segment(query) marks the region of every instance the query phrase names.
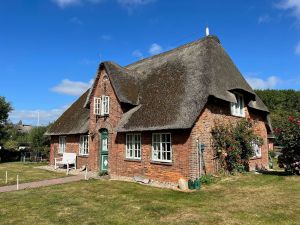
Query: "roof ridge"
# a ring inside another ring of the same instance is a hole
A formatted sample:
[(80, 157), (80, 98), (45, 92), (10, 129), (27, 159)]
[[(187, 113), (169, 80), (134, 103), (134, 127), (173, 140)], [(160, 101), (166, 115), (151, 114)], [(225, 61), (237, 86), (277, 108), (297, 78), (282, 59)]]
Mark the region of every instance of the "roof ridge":
[(124, 66), (124, 68), (128, 69), (128, 67), (130, 67), (148, 60), (150, 60), (173, 52), (176, 51), (195, 45), (209, 39), (213, 39), (219, 43), (220, 43), (220, 41), (218, 37), (214, 35), (210, 35), (205, 37), (204, 37), (188, 43), (184, 44), (172, 49), (155, 55), (145, 58), (142, 59)]

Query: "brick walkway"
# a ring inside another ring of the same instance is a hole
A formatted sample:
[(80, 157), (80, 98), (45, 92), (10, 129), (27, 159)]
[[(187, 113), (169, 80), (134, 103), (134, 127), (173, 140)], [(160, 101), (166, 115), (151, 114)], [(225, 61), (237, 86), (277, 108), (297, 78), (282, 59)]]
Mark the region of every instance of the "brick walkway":
[[(75, 176), (72, 176), (61, 178), (46, 180), (39, 181), (27, 183), (23, 183), (19, 184), (19, 190), (30, 189), (47, 186), (51, 186), (54, 185), (68, 183), (83, 180), (85, 176), (79, 175)], [(0, 187), (0, 193), (5, 192), (9, 192), (16, 191), (17, 189), (17, 185), (8, 185), (10, 186), (6, 186)]]

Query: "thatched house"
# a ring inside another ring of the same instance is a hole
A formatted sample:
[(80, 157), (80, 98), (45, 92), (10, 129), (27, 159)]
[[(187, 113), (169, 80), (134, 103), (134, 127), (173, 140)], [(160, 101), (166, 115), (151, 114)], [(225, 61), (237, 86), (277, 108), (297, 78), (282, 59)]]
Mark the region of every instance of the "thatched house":
[[(233, 122), (245, 117), (257, 120), (255, 131), (263, 138), (264, 143), (257, 151), (250, 163), (250, 168), (259, 167), (268, 167), (268, 136), (271, 132), (271, 127), (268, 120), (268, 109), (255, 93), (243, 77), (221, 45), (219, 39), (214, 36), (209, 36), (182, 46), (167, 52), (144, 59), (124, 67), (112, 62), (101, 62), (92, 87), (77, 100), (52, 126), (47, 132), (51, 137), (51, 164), (55, 163), (54, 158), (65, 152), (77, 152), (77, 163), (79, 167), (86, 165), (89, 170), (105, 172), (116, 178), (126, 178), (138, 175), (162, 182), (177, 183), (179, 178), (194, 179), (205, 170), (208, 174), (216, 172), (218, 164), (211, 141), (211, 129), (217, 121)], [(199, 145), (203, 148), (203, 159), (199, 160)]]

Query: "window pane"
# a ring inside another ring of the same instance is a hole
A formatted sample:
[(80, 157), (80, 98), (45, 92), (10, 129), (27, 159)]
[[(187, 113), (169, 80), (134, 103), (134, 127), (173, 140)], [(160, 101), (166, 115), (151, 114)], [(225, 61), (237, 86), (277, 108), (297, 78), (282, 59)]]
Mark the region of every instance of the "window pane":
[(141, 152), (141, 146), (140, 139), (141, 141), (140, 134), (127, 134), (126, 137), (126, 143), (127, 153), (126, 157), (129, 158), (135, 159), (139, 159), (141, 155), (140, 150)]

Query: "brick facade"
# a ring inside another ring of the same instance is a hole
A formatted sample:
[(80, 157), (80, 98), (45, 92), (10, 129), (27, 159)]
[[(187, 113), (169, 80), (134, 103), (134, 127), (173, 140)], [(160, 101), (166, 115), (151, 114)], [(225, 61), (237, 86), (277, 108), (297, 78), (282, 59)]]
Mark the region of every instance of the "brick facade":
[[(190, 156), (190, 160), (191, 164), (190, 169), (190, 176), (193, 180), (197, 177), (197, 173), (199, 173), (199, 160), (197, 160), (197, 142), (204, 144), (205, 147), (203, 156), (204, 160), (205, 168), (207, 173), (216, 173), (219, 165), (215, 157), (215, 152), (212, 145), (212, 139), (211, 130), (216, 124), (221, 123), (233, 124), (242, 119), (242, 118), (231, 115), (230, 108), (230, 103), (221, 100), (215, 99), (210, 99), (204, 110), (202, 111), (191, 132), (191, 136), (192, 150)], [(261, 158), (252, 158), (250, 161), (249, 169), (254, 171), (255, 167), (263, 167), (268, 168), (268, 148), (267, 131), (264, 119), (257, 110), (250, 110), (245, 106), (245, 117), (256, 121), (254, 127), (254, 132), (258, 135), (263, 139), (263, 144), (261, 147)], [(203, 167), (202, 174), (204, 171)]]
[[(171, 133), (172, 143), (172, 163), (161, 163), (153, 162), (151, 158), (152, 150), (152, 131), (141, 132), (141, 160), (130, 160), (125, 158), (125, 133), (118, 133), (114, 130), (123, 114), (128, 110), (128, 105), (126, 107), (119, 102), (112, 86), (104, 70), (101, 70), (98, 75), (94, 89), (91, 94), (89, 134), (89, 156), (86, 157), (78, 156), (78, 166), (87, 165), (89, 170), (100, 171), (100, 131), (104, 129), (108, 130), (108, 147), (109, 151), (108, 158), (109, 164), (108, 169), (108, 173), (112, 176), (132, 177), (136, 175), (144, 176), (156, 181), (165, 182), (177, 183), (179, 178), (190, 179), (194, 179), (199, 176), (199, 159), (197, 155), (197, 143), (203, 143), (205, 146), (204, 157), (204, 162), (207, 173), (216, 173), (218, 164), (214, 157), (214, 151), (212, 147), (212, 137), (210, 132), (213, 126), (218, 122), (233, 123), (241, 119), (230, 115), (230, 103), (223, 101), (214, 99), (210, 99), (195, 124), (192, 129), (182, 130), (162, 131)], [(252, 159), (250, 163), (250, 168), (261, 167), (268, 167), (268, 147), (266, 126), (263, 117), (258, 110), (248, 110), (246, 107), (246, 118), (250, 118), (257, 121), (255, 127), (255, 132), (263, 138), (264, 143), (261, 149), (262, 157), (257, 159)], [(108, 117), (101, 117), (94, 115), (94, 111), (93, 98), (102, 96), (103, 95), (110, 96), (110, 113)], [(79, 135), (68, 135), (66, 141), (66, 151), (78, 153), (79, 145)], [(54, 165), (54, 157), (58, 156), (57, 152), (58, 146), (58, 136), (52, 136), (51, 141), (51, 146), (50, 163)], [(161, 131), (155, 131), (156, 134)]]

